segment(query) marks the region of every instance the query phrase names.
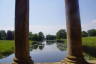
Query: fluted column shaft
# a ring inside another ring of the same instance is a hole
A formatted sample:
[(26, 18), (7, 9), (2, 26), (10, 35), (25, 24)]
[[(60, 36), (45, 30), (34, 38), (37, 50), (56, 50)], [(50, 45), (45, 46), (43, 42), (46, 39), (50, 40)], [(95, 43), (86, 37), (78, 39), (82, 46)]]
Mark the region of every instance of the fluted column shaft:
[(32, 64), (32, 61), (29, 55), (29, 41), (28, 37), (29, 33), (29, 0), (16, 0), (15, 9), (15, 56), (14, 63), (17, 64)]
[(82, 47), (81, 40), (81, 27), (80, 18), (79, 11), (78, 0), (65, 0), (66, 11), (66, 15), (67, 29), (67, 35), (68, 49), (68, 54), (72, 56), (78, 56), (78, 57), (82, 56), (82, 49), (81, 45)]
[(68, 50), (68, 54), (67, 61), (69, 61), (69, 63), (73, 62), (75, 64), (80, 64), (84, 63), (82, 64), (86, 63), (83, 57), (82, 45), (81, 34), (81, 25), (80, 20), (79, 7), (78, 0), (65, 0), (66, 15), (67, 29), (67, 44), (68, 42), (67, 46)]

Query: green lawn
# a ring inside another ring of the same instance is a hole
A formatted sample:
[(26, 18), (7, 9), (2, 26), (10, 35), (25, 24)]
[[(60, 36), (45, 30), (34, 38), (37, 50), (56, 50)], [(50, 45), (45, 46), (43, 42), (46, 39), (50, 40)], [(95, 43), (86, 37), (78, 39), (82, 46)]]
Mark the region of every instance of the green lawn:
[(92, 46), (92, 47), (96, 47), (96, 37), (86, 37), (82, 38), (82, 41), (83, 45)]
[(84, 51), (85, 58), (89, 60), (94, 60), (92, 59), (96, 60), (96, 37), (84, 37), (86, 38), (82, 38), (83, 49)]
[(0, 40), (0, 58), (1, 58), (10, 54), (14, 52), (14, 41), (8, 40)]
[[(12, 53), (14, 53), (15, 45), (14, 41), (12, 40), (0, 40), (0, 58), (7, 56)], [(33, 41), (29, 41), (31, 45), (32, 42)]]

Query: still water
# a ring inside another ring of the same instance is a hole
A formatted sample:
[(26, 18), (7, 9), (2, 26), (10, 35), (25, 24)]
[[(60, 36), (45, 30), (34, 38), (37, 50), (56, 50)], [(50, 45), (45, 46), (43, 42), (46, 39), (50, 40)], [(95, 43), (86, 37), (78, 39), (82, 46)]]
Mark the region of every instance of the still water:
[[(48, 41), (43, 41), (45, 42), (39, 42), (39, 44), (36, 44), (32, 45), (34, 44), (30, 45), (30, 55), (32, 58), (34, 62), (56, 62), (64, 59), (65, 58), (67, 53), (65, 49), (66, 49), (66, 45), (64, 45), (64, 42)], [(14, 57), (14, 54), (12, 54), (7, 57), (0, 60), (0, 63), (7, 62), (12, 62)]]

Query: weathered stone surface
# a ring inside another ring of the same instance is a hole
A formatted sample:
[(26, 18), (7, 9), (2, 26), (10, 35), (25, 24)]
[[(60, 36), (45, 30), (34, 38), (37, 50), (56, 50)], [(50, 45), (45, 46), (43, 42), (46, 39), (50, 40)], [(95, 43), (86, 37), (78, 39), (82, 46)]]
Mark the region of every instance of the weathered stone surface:
[(75, 1), (71, 0), (65, 0), (66, 14), (67, 29), (67, 41), (68, 45), (67, 43), (68, 51), (68, 57), (63, 61), (67, 64), (72, 64), (70, 63), (75, 64), (85, 64), (88, 63), (84, 60), (83, 55), (82, 47), (81, 34), (81, 27), (80, 18), (79, 9), (78, 0), (73, 0)]
[(33, 64), (33, 62), (30, 57), (29, 54), (29, 38), (28, 40), (29, 32), (29, 0), (16, 0), (15, 15), (15, 55), (14, 62), (11, 64)]
[[(61, 62), (54, 62), (52, 63), (33, 63), (36, 64), (61, 64)], [(96, 64), (96, 60), (89, 60), (87, 61), (91, 64)], [(12, 64), (10, 63), (0, 63), (1, 64)], [(67, 63), (62, 63), (65, 64)], [(71, 64), (73, 63), (68, 63)]]

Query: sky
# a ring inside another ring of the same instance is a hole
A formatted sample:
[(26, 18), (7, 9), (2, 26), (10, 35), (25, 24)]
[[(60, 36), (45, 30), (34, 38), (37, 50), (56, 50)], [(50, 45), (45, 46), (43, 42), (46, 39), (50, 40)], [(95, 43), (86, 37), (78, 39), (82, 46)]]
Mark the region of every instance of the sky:
[[(29, 24), (30, 29), (29, 27), (30, 32), (37, 33), (41, 31), (42, 32), (45, 34), (56, 34), (57, 31), (61, 29), (66, 29), (66, 23), (65, 8), (65, 4), (64, 0), (30, 0), (30, 12), (29, 16), (30, 14), (29, 18), (30, 26)], [(95, 29), (96, 27), (96, 0), (79, 0), (80, 14), (82, 29), (83, 30), (87, 31), (87, 30), (91, 29)], [(15, 0), (0, 0), (0, 30), (14, 30), (15, 14)]]

